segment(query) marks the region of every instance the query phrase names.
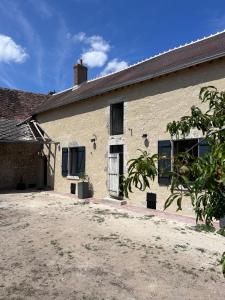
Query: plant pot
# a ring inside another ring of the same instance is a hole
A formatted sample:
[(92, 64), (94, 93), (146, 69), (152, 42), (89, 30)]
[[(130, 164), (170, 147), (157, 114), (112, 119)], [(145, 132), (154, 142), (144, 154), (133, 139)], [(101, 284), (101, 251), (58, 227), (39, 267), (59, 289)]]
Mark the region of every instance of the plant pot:
[(79, 182), (78, 185), (78, 198), (81, 199), (89, 198), (90, 197), (89, 184), (88, 182)]

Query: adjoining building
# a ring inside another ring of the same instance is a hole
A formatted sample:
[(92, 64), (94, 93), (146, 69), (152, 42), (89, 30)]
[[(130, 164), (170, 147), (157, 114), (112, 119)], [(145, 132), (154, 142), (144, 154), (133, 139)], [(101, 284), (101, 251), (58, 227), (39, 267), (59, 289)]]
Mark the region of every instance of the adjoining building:
[(40, 187), (47, 185), (47, 160), (43, 153), (43, 144), (51, 142), (50, 140), (43, 139), (42, 131), (36, 121), (31, 118), (30, 114), (33, 109), (47, 101), (47, 96), (42, 94), (38, 94), (11, 89), (1, 88), (0, 91), (0, 190), (13, 189), (20, 189)]

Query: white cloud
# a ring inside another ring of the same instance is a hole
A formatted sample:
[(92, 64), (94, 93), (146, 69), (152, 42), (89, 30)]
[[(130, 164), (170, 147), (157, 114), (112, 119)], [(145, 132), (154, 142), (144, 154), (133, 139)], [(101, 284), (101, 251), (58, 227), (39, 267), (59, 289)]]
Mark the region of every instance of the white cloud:
[(97, 51), (91, 50), (92, 51), (88, 51), (82, 54), (82, 58), (85, 64), (86, 64), (91, 68), (98, 67), (102, 67), (106, 62), (108, 58), (108, 57), (106, 53), (101, 51)]
[[(83, 42), (86, 38), (86, 34), (83, 32), (79, 32), (79, 33), (74, 35), (73, 37), (72, 35), (72, 39), (74, 42)], [(69, 34), (68, 35), (69, 38), (71, 35)]]
[[(103, 67), (106, 63), (108, 60), (108, 53), (111, 49), (111, 45), (99, 35), (87, 36), (85, 32), (80, 32), (72, 36), (70, 33), (67, 33), (67, 38), (71, 40), (75, 43), (82, 43), (89, 46), (85, 49), (84, 49), (82, 55), (81, 53), (81, 57), (86, 65), (91, 68), (98, 67)], [(101, 75), (106, 75), (106, 74), (118, 71), (127, 67), (128, 65), (126, 61), (120, 61), (116, 58), (108, 62), (104, 69), (101, 73)]]
[(4, 35), (0, 35), (0, 62), (5, 62), (10, 63), (8, 62), (22, 63), (27, 59), (28, 55), (25, 50), (24, 48), (23, 48), (19, 45), (15, 43), (11, 37)]
[(106, 52), (108, 52), (110, 50), (110, 46), (109, 43), (104, 40), (101, 36), (95, 35), (87, 38), (86, 39), (86, 43), (90, 44), (92, 49), (99, 51)]
[(76, 43), (79, 42), (87, 45), (89, 46), (85, 49), (84, 49), (82, 54), (81, 57), (86, 65), (91, 68), (104, 66), (106, 62), (108, 59), (108, 53), (110, 49), (111, 48), (109, 43), (102, 38), (102, 37), (98, 35), (88, 36), (83, 32), (79, 32), (79, 33), (72, 36), (69, 34), (67, 34), (67, 37), (72, 39), (71, 40)]
[(102, 72), (101, 71), (101, 75), (105, 75), (111, 73), (116, 72), (128, 67), (128, 66), (127, 62), (122, 60), (123, 61), (120, 61), (116, 58), (108, 62), (106, 66)]

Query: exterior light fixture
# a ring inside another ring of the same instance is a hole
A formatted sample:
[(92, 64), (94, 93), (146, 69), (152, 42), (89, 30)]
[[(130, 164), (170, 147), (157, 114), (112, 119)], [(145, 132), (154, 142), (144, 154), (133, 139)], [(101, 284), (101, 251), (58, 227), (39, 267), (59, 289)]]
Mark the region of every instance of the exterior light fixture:
[(148, 136), (146, 133), (142, 135), (142, 139), (143, 137), (145, 147), (148, 148), (149, 147), (149, 143)]
[(96, 145), (97, 136), (94, 134), (93, 133), (93, 138), (90, 139), (92, 140), (90, 140), (93, 145), (93, 149), (96, 150), (97, 146)]

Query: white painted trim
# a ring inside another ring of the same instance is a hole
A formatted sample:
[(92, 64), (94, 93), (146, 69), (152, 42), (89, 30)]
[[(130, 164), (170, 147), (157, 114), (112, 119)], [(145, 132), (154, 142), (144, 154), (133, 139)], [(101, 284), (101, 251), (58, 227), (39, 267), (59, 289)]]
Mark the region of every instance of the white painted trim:
[(55, 97), (53, 96), (58, 95), (67, 91), (72, 90), (72, 87), (66, 89), (53, 94), (52, 96)]
[(80, 179), (79, 176), (73, 176), (69, 175), (65, 178), (68, 180), (79, 180)]

